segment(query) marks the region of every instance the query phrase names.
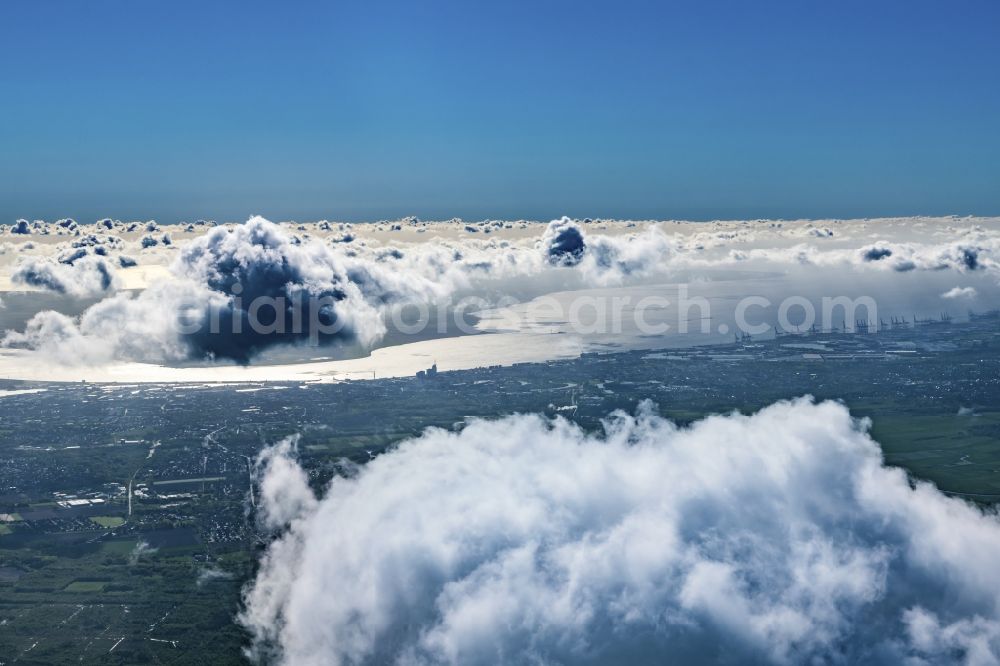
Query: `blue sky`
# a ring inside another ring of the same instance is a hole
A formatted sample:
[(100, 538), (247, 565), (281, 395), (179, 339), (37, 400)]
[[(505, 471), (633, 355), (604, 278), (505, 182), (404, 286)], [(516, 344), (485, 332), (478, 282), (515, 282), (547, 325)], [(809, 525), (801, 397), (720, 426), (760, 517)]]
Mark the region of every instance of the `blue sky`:
[(377, 219), (413, 214), (426, 218), (598, 216), (708, 219), (717, 218), (864, 216), (899, 214), (1000, 214), (1000, 2), (979, 2), (745, 2), (252, 2), (112, 0), (11, 1), (0, 5), (0, 219), (73, 217), (88, 221), (97, 217), (238, 220), (256, 212), (277, 219)]

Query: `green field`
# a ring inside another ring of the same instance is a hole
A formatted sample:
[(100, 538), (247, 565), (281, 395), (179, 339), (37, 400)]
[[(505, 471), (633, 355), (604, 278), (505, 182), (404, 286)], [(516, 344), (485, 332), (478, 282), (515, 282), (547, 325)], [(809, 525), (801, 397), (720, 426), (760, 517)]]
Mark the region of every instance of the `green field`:
[(100, 549), (101, 554), (114, 555), (126, 555), (135, 549), (137, 542), (134, 538), (127, 540), (116, 540), (101, 542)]
[(932, 481), (943, 491), (954, 494), (966, 495), (973, 499), (994, 500), (1000, 496), (1000, 412), (976, 412), (972, 414), (913, 414), (886, 411), (874, 414), (872, 435), (880, 444), (888, 463), (904, 467), (918, 477)]
[(94, 516), (90, 518), (90, 520), (100, 526), (106, 528), (114, 528), (122, 526), (125, 522), (124, 518), (115, 516)]

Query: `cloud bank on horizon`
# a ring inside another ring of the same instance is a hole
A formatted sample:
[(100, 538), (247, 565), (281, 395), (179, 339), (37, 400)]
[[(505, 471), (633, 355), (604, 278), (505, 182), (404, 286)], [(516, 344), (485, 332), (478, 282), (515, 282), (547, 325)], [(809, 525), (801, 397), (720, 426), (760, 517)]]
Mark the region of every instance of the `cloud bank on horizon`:
[[(267, 348), (308, 342), (370, 349), (387, 334), (386, 321), (393, 309), (410, 304), (442, 305), (462, 296), (480, 297), (485, 305), (512, 291), (533, 296), (553, 291), (631, 284), (685, 270), (741, 266), (798, 267), (864, 272), (950, 271), (958, 274), (1000, 275), (1000, 220), (984, 219), (796, 222), (648, 223), (559, 219), (543, 227), (526, 222), (428, 223), (413, 219), (369, 225), (274, 223), (257, 216), (240, 225), (187, 224), (167, 229), (156, 224), (103, 220), (92, 226), (66, 220), (50, 223), (21, 221), (0, 231), (9, 240), (0, 245), (0, 270), (7, 265), (11, 283), (81, 298), (105, 297), (78, 315), (41, 310), (20, 330), (6, 330), (0, 345), (38, 350), (65, 363), (100, 363), (115, 359), (151, 362), (231, 360), (246, 364)], [(147, 266), (162, 269), (164, 279), (150, 281), (140, 293), (122, 289), (123, 278)], [(974, 295), (960, 284), (954, 294)]]
[(296, 463), (291, 440), (265, 451), (259, 461), (262, 512), (269, 528), (285, 527), (264, 553), (256, 580), (246, 589), (241, 621), (253, 635), (253, 658), (298, 666), (350, 664), (661, 663), (666, 656), (681, 663), (766, 663), (995, 664), (1000, 658), (1000, 521), (995, 513), (955, 499), (884, 464), (879, 447), (841, 404), (802, 399), (774, 404), (753, 415), (716, 415), (682, 429), (659, 417), (647, 402), (632, 416), (617, 411), (606, 420), (603, 434), (588, 434), (565, 420), (526, 415), (470, 423), (459, 433), (431, 429), (331, 483), (316, 497)]

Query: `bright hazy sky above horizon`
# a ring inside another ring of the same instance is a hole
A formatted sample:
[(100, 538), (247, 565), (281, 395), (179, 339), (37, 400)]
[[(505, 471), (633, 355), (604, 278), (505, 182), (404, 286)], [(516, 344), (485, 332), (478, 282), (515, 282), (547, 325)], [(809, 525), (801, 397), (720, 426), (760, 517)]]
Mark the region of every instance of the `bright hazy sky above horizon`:
[(0, 146), (0, 224), (24, 218), (243, 219), (256, 212), (275, 219), (484, 218), (552, 218), (560, 215), (631, 218), (845, 217), (920, 214), (1000, 215), (1000, 4), (991, 1), (927, 2), (563, 2), (136, 2), (132, 0), (50, 1), (0, 4)]

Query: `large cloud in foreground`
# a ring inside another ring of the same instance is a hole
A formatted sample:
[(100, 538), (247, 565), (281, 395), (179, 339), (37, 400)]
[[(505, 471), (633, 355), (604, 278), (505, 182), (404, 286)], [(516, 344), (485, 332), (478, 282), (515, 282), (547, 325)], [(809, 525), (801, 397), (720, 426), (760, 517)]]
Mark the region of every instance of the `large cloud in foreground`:
[(263, 460), (265, 494), (265, 515), (287, 521), (286, 531), (266, 550), (256, 581), (247, 589), (242, 623), (253, 633), (255, 657), (300, 666), (324, 664), (765, 663), (996, 664), (1000, 649), (1000, 521), (884, 465), (877, 445), (841, 404), (803, 400), (776, 404), (752, 416), (716, 416), (681, 430), (642, 405), (636, 417), (614, 413), (601, 436), (588, 435), (565, 421), (525, 415), (471, 423), (459, 434), (433, 429), (367, 464), (351, 478), (335, 478), (320, 501), (313, 501), (304, 476), (289, 464), (289, 446)]

